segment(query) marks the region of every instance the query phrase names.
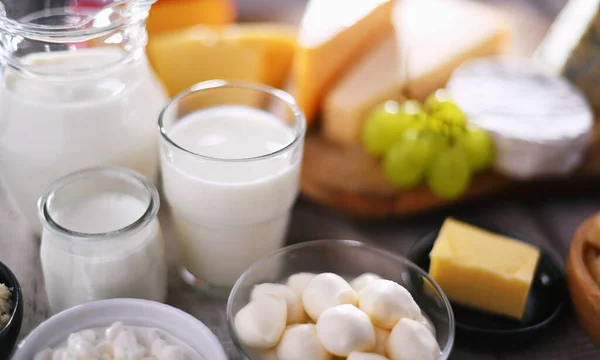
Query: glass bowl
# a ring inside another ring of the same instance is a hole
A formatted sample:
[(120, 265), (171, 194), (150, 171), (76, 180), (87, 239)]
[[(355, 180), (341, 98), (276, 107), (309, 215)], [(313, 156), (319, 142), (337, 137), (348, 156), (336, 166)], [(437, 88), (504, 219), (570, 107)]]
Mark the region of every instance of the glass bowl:
[(438, 285), (420, 268), (402, 256), (357, 241), (345, 240), (317, 240), (289, 246), (281, 249), (261, 259), (248, 268), (237, 281), (230, 294), (227, 306), (227, 319), (229, 331), (237, 350), (245, 360), (254, 360), (240, 343), (234, 325), (234, 319), (237, 312), (249, 302), (250, 294), (255, 285), (267, 282), (285, 282), (290, 275), (301, 272), (321, 273), (326, 272), (333, 272), (349, 280), (364, 273), (374, 273), (382, 277), (396, 282), (403, 286), (410, 292), (425, 316), (435, 328), (436, 338), (441, 350), (440, 360), (445, 360), (449, 358), (454, 341), (455, 333), (454, 317), (450, 303)]

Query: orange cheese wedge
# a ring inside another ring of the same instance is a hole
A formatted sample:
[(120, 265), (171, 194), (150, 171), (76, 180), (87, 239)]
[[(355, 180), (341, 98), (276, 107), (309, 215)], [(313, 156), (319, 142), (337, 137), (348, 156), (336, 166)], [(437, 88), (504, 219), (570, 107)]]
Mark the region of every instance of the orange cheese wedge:
[(161, 32), (180, 29), (199, 24), (216, 25), (228, 24), (234, 22), (236, 18), (236, 9), (234, 0), (158, 0), (151, 8), (147, 22), (147, 30), (150, 37)]

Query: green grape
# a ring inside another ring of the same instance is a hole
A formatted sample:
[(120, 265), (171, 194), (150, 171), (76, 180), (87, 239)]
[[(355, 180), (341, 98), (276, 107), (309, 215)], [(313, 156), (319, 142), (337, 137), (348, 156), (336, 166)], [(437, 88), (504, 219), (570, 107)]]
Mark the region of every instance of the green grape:
[(470, 184), (471, 174), (469, 167), (469, 163), (464, 149), (457, 143), (447, 145), (443, 151), (436, 154), (428, 170), (427, 177), (427, 182), (431, 191), (442, 199), (451, 200), (455, 199), (464, 193)]
[(421, 121), (422, 113), (423, 113), (419, 104), (411, 101), (407, 101), (401, 105), (394, 101), (387, 101), (374, 109), (367, 118), (362, 133), (362, 143), (366, 151), (373, 156), (378, 157), (384, 154), (399, 140), (406, 129), (414, 126)]
[(433, 93), (425, 100), (424, 107), (426, 112), (432, 116), (443, 121), (463, 128), (467, 122), (466, 116), (456, 103), (453, 102), (449, 94), (446, 90), (440, 89)]
[(470, 126), (457, 138), (459, 142), (464, 149), (466, 153), (469, 163), (472, 172), (478, 172), (484, 170), (491, 165), (494, 157), (494, 148), (492, 139), (488, 132), (478, 127)]
[(386, 154), (383, 161), (383, 167), (384, 173), (389, 182), (398, 187), (404, 189), (412, 188), (421, 182), (427, 169), (434, 150), (433, 138), (420, 136), (419, 132), (411, 129), (405, 132), (401, 140), (396, 143), (392, 147)]

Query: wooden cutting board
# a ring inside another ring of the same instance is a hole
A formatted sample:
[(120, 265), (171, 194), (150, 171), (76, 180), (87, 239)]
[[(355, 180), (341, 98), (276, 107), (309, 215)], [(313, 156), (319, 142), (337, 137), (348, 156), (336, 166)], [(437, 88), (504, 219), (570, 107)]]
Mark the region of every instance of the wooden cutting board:
[(400, 191), (391, 186), (384, 177), (380, 163), (365, 152), (361, 146), (343, 147), (330, 143), (320, 135), (316, 128), (306, 138), (301, 181), (301, 188), (304, 195), (317, 202), (353, 216), (373, 218), (416, 213), (445, 206), (451, 203), (462, 202), (521, 188), (530, 191), (545, 192), (560, 186), (562, 190), (568, 190), (570, 182), (600, 178), (600, 122), (598, 122), (583, 164), (575, 174), (567, 179), (559, 179), (543, 182), (543, 186), (537, 182), (522, 182), (510, 179), (490, 171), (475, 176), (469, 188), (461, 198), (453, 202), (448, 202), (437, 197), (424, 185), (405, 191)]
[[(448, 205), (448, 202), (438, 198), (424, 185), (407, 191), (400, 191), (392, 187), (385, 179), (380, 164), (365, 153), (361, 146), (343, 147), (330, 143), (320, 135), (318, 128), (314, 128), (307, 134), (301, 181), (301, 188), (304, 195), (319, 203), (353, 216), (374, 218), (415, 213)], [(498, 194), (519, 188), (528, 191), (555, 191), (557, 183), (562, 191), (570, 189), (564, 182), (600, 177), (600, 124), (594, 131), (594, 135), (585, 160), (578, 172), (570, 178), (553, 181), (544, 181), (542, 186), (537, 182), (520, 182), (506, 178), (491, 171), (475, 177), (466, 193), (455, 203)], [(530, 56), (543, 38), (552, 21), (539, 13), (525, 3), (516, 1), (491, 1), (499, 9), (511, 17), (515, 32), (511, 54), (518, 56)]]

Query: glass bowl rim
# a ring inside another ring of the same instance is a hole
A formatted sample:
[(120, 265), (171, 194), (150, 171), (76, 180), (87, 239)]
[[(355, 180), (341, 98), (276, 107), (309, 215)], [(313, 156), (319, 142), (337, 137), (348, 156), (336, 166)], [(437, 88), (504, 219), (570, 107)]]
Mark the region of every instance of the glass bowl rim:
[(228, 330), (237, 351), (246, 359), (252, 359), (240, 342), (234, 327), (233, 300), (246, 278), (266, 262), (283, 254), (298, 250), (312, 247), (335, 246), (344, 246), (358, 248), (383, 256), (402, 264), (415, 271), (429, 281), (440, 296), (446, 309), (450, 325), (447, 343), (441, 351), (440, 360), (444, 360), (448, 359), (452, 351), (455, 339), (455, 321), (453, 311), (449, 300), (438, 284), (422, 269), (410, 260), (403, 256), (381, 247), (355, 240), (339, 239), (324, 239), (307, 241), (283, 247), (261, 258), (248, 267), (235, 283), (229, 295), (226, 307), (226, 318)]

